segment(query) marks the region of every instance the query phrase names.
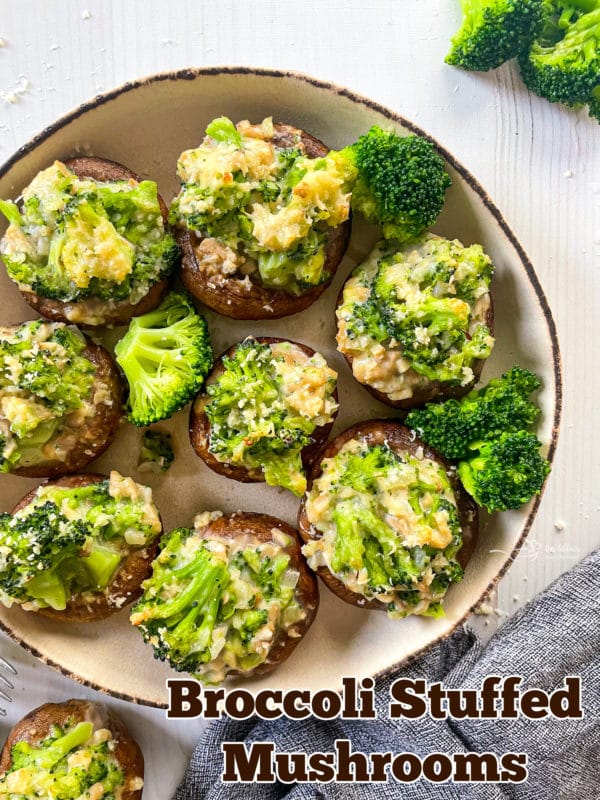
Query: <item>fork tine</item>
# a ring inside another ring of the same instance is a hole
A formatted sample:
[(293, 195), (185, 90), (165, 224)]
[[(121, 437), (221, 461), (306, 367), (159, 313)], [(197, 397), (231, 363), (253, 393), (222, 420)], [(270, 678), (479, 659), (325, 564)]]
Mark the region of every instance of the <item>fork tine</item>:
[(7, 694), (4, 691), (0, 690), (0, 698), (7, 701), (8, 703), (12, 702), (12, 698)]
[(0, 665), (4, 666), (8, 671), (15, 675), (17, 674), (17, 671), (12, 664), (9, 663), (5, 658), (0, 656)]
[(14, 684), (4, 676), (0, 674), (0, 686), (4, 686), (9, 689), (14, 689)]

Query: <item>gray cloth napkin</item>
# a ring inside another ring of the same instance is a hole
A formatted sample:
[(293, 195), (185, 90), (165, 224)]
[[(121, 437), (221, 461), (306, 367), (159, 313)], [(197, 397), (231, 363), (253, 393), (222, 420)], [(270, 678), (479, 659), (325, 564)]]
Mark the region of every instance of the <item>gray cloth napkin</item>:
[[(330, 799), (363, 800), (450, 798), (485, 800), (600, 800), (600, 549), (563, 576), (505, 623), (484, 649), (473, 633), (463, 628), (412, 663), (377, 683), (378, 720), (320, 722), (314, 719), (298, 722), (283, 719), (269, 723), (256, 719), (238, 723), (224, 718), (212, 724), (199, 742), (174, 800), (280, 800)], [(279, 751), (330, 752), (337, 738), (351, 739), (354, 751), (414, 752), (423, 757), (431, 752), (451, 753), (460, 751), (525, 752), (529, 754), (529, 778), (523, 784), (431, 784), (424, 781), (403, 785), (390, 778), (388, 784), (221, 784), (222, 761), (221, 741), (273, 741)], [(544, 719), (434, 721), (428, 717), (416, 720), (389, 720), (387, 713), (390, 684), (399, 677), (423, 678), (430, 682), (443, 681), (445, 688), (480, 688), (483, 679), (489, 675), (523, 675), (523, 686), (535, 686), (549, 691), (562, 685), (565, 675), (581, 675), (584, 718), (576, 720)]]

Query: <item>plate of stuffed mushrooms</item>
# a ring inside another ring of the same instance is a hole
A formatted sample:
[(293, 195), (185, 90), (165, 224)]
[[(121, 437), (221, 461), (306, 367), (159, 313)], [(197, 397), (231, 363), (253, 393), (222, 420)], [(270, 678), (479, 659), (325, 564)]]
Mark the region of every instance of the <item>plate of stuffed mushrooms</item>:
[[(76, 680), (131, 701), (166, 707), (166, 678), (182, 675), (225, 685), (338, 688), (344, 676), (381, 675), (449, 634), (468, 617), (507, 569), (530, 529), (550, 470), (560, 420), (560, 357), (552, 315), (532, 265), (492, 200), (450, 153), (405, 118), (347, 90), (297, 74), (238, 67), (159, 74), (99, 96), (51, 126), (0, 168), (0, 627), (44, 661)], [(121, 733), (106, 723), (96, 732), (87, 709), (69, 708), (63, 735), (73, 728), (85, 750)], [(124, 770), (112, 762), (103, 765), (109, 781)]]

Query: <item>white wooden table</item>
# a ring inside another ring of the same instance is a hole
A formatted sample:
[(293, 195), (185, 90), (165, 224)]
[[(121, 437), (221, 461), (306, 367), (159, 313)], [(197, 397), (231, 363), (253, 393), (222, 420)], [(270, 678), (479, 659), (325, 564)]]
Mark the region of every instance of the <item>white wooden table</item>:
[[(0, 162), (57, 117), (82, 102), (129, 79), (159, 71), (193, 65), (250, 65), (298, 70), (345, 85), (395, 109), (430, 132), (463, 162), (489, 191), (533, 260), (557, 322), (564, 364), (565, 402), (559, 447), (550, 483), (526, 546), (501, 584), (493, 605), (499, 613), (474, 619), (483, 632), (490, 632), (503, 616), (511, 613), (600, 543), (600, 494), (597, 489), (600, 428), (593, 416), (600, 389), (597, 324), (600, 319), (600, 126), (579, 113), (548, 104), (525, 91), (512, 64), (488, 75), (464, 74), (442, 63), (449, 38), (458, 23), (458, 0), (306, 0), (298, 5), (274, 0), (143, 0), (2, 0), (0, 10)], [(127, 720), (145, 752), (147, 767), (146, 800), (166, 800), (178, 782), (202, 724), (166, 721), (164, 712), (110, 700)], [(21, 715), (41, 702), (96, 693), (73, 684), (1, 637), (0, 652), (19, 669), (8, 717), (0, 722), (0, 739)]]

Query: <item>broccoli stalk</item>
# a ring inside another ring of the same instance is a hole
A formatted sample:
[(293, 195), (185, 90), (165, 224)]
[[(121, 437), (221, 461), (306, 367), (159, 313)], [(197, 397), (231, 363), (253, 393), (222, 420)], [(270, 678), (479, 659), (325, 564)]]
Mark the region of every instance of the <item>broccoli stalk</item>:
[(212, 353), (206, 321), (198, 315), (189, 297), (182, 293), (171, 292), (157, 309), (141, 316), (133, 318), (126, 334), (115, 346), (116, 360), (122, 369), (129, 385), (129, 395), (127, 406), (128, 419), (135, 425), (145, 426), (169, 417), (188, 403), (199, 390), (212, 366)]
[(541, 386), (538, 376), (528, 370), (515, 366), (499, 378), (493, 379), (484, 388), (473, 390), (459, 401), (452, 398), (442, 403), (430, 403), (423, 408), (411, 410), (405, 421), (408, 426), (416, 431), (419, 437), (451, 460), (458, 460), (470, 456), (471, 443), (496, 437), (505, 432), (525, 429), (537, 419), (539, 408), (529, 399), (529, 395)]
[[(568, 5), (569, 15), (565, 17), (563, 4), (558, 2), (559, 10), (563, 8), (563, 13), (555, 25), (545, 25), (528, 52), (524, 51), (519, 60), (522, 76), (525, 83), (532, 91), (552, 102), (558, 102), (570, 105), (576, 105), (588, 102), (593, 91), (600, 83), (600, 4), (596, 1), (593, 10), (576, 16), (571, 22), (570, 12), (577, 9), (577, 2), (572, 2)], [(556, 41), (556, 31), (562, 36)], [(556, 4), (550, 3), (551, 8)]]
[(519, 55), (532, 39), (541, 16), (543, 0), (461, 0), (463, 19), (461, 27), (452, 39), (450, 51), (446, 57), (446, 63), (473, 71), (485, 71), (496, 68), (506, 61)]
[(405, 241), (416, 237), (435, 222), (444, 204), (446, 190), (451, 184), (451, 180), (432, 142), (417, 135), (402, 136), (373, 126), (367, 134), (360, 137), (357, 142), (341, 151), (340, 155), (348, 159), (356, 167), (358, 174), (352, 190), (351, 204), (353, 209), (363, 215), (368, 221), (382, 225), (384, 237)]
[(156, 429), (145, 431), (142, 436), (142, 444), (139, 457), (138, 468), (142, 471), (148, 471), (167, 472), (174, 460), (174, 453), (171, 441), (171, 434), (166, 431)]
[(73, 750), (79, 747), (89, 740), (93, 732), (93, 724), (90, 722), (80, 722), (73, 728), (57, 739), (52, 740), (49, 744), (45, 744), (39, 749), (35, 748), (31, 748), (29, 759), (22, 759), (29, 764), (22, 763), (21, 766), (33, 765), (44, 770), (51, 770), (56, 764)]
[(502, 433), (500, 438), (472, 444), (475, 455), (458, 463), (458, 475), (465, 488), (478, 504), (491, 512), (518, 508), (539, 493), (550, 470), (549, 463), (539, 453), (541, 444), (535, 435), (526, 431)]

